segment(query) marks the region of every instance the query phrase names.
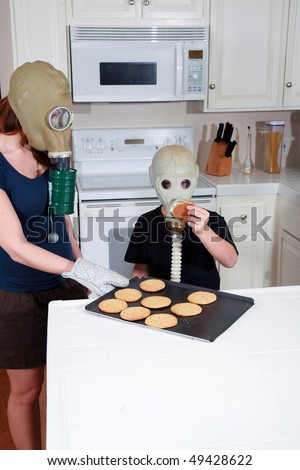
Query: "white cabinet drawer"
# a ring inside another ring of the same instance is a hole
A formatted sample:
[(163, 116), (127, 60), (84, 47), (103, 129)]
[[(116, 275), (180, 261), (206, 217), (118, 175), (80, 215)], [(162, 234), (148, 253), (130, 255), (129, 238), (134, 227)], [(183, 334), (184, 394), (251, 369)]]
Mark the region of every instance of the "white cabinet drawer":
[(220, 213), (225, 219), (227, 223), (230, 227), (237, 223), (243, 224), (243, 226), (252, 225), (256, 225), (265, 215), (266, 211), (266, 207), (264, 203), (260, 204), (256, 203), (252, 205), (246, 204), (236, 204), (220, 206)]

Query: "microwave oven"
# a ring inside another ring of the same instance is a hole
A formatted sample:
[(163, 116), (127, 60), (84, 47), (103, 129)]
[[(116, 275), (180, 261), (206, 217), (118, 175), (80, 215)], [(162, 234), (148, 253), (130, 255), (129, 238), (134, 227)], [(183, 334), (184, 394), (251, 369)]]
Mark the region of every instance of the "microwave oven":
[(153, 102), (176, 101), (203, 100), (206, 92), (208, 45), (208, 27), (114, 27), (70, 26), (70, 49), (71, 83), (73, 102)]

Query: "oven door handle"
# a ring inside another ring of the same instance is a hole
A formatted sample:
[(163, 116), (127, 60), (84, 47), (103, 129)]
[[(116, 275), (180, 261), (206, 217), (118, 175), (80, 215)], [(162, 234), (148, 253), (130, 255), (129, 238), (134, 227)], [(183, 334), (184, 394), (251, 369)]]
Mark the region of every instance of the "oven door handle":
[(81, 204), (79, 209), (80, 217), (111, 217), (116, 218), (137, 217), (155, 208), (159, 206), (159, 202), (153, 202), (151, 203), (141, 203), (129, 206), (125, 205), (107, 204), (87, 204)]

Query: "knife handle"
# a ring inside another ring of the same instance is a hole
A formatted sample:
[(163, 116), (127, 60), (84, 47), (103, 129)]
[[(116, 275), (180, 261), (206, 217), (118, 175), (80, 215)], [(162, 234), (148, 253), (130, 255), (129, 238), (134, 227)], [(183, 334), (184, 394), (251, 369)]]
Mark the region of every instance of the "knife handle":
[(231, 156), (235, 146), (238, 143), (235, 141), (231, 141), (233, 142), (229, 142), (229, 143), (226, 150), (224, 155), (227, 157), (230, 157)]
[(218, 129), (216, 139), (215, 137), (215, 142), (219, 143), (220, 141), (221, 143), (222, 137), (224, 126), (224, 124), (222, 123), (220, 123)]
[(227, 122), (225, 126), (225, 128), (222, 140), (227, 143), (229, 143), (231, 139), (233, 132), (234, 128), (233, 125), (228, 122)]

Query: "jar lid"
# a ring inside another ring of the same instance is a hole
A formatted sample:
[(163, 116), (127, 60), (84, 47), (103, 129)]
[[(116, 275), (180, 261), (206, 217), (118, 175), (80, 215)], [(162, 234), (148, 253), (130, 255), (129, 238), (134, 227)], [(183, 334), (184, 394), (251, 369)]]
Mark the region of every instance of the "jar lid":
[(266, 121), (266, 125), (273, 126), (285, 126), (285, 121)]

